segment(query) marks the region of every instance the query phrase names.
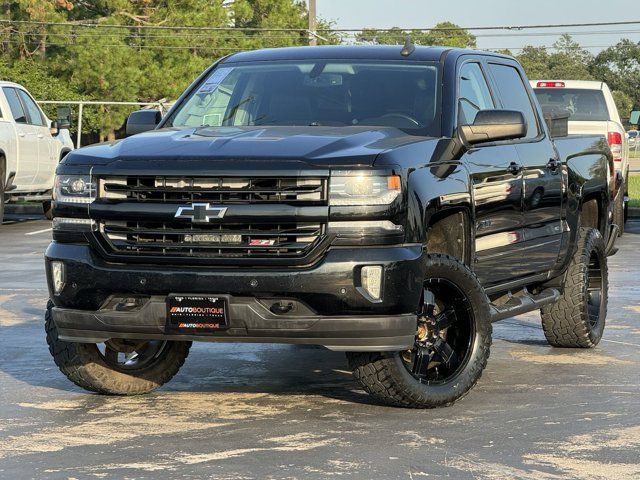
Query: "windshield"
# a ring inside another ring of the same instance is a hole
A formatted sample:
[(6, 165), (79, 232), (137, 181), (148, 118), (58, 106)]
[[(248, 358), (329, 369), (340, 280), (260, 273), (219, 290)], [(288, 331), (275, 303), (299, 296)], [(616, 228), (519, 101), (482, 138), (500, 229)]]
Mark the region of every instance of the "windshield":
[(575, 89), (565, 88), (538, 88), (534, 89), (538, 100), (544, 111), (565, 110), (570, 114), (569, 121), (609, 121), (609, 115), (602, 90)]
[(430, 63), (351, 61), (346, 62), (324, 60), (318, 61), (257, 62), (249, 64), (234, 64), (222, 65), (212, 71), (175, 110), (164, 125), (177, 127), (224, 126), (378, 126), (396, 127), (410, 134), (438, 136), (439, 127), (437, 117), (438, 65)]

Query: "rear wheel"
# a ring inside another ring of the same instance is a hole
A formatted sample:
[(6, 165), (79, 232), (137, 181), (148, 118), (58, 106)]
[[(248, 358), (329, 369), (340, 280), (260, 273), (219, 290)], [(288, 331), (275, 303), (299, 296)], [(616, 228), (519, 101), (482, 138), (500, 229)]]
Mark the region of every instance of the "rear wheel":
[(488, 360), (491, 341), (491, 328), (489, 302), (475, 275), (464, 265), (451, 257), (440, 255), (430, 255), (421, 303), (418, 308), (416, 337), (413, 347), (409, 350), (398, 352), (364, 353), (347, 353), (348, 361), (355, 377), (366, 391), (381, 402), (396, 406), (416, 408), (428, 408), (449, 405), (466, 394), (478, 381)]
[(563, 287), (564, 291), (559, 301), (554, 304), (545, 306), (541, 310), (543, 331), (548, 342), (554, 347), (570, 347), (589, 348), (598, 344), (604, 332), (608, 295), (608, 277), (606, 257), (604, 251), (604, 241), (599, 231), (591, 228), (580, 228), (577, 249), (567, 271)]
[(180, 369), (188, 355), (191, 342), (161, 341), (126, 339), (111, 339), (101, 344), (67, 342), (59, 339), (56, 327), (51, 315), (52, 303), (49, 302), (45, 318), (46, 337), (50, 352), (57, 366), (73, 383), (87, 390), (103, 394), (120, 395), (133, 395), (147, 393), (159, 387), (170, 380)]

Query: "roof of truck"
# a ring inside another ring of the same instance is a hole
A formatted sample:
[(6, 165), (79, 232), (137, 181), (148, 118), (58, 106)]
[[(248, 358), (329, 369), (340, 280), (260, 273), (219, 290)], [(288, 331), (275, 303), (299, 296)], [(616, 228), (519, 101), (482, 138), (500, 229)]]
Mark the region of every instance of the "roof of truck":
[(415, 46), (415, 50), (409, 55), (405, 56), (400, 55), (403, 45), (342, 45), (344, 46), (291, 47), (263, 49), (236, 53), (229, 56), (222, 62), (243, 62), (273, 60), (306, 60), (329, 59), (399, 60), (418, 61), (439, 61), (445, 52), (454, 52), (458, 54), (477, 54), (497, 56), (503, 56), (491, 52), (445, 47), (433, 47)]

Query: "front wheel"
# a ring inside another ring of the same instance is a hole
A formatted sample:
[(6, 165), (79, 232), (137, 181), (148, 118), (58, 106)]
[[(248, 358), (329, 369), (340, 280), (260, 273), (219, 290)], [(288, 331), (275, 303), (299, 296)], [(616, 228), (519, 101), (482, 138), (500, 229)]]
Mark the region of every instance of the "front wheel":
[(45, 316), (46, 337), (50, 352), (56, 364), (64, 375), (75, 384), (89, 391), (112, 395), (132, 395), (148, 393), (169, 381), (180, 369), (188, 355), (191, 342), (138, 340), (128, 339), (111, 339), (101, 344), (67, 342), (59, 339), (56, 327), (51, 315), (52, 303), (49, 302)]
[(489, 359), (492, 329), (490, 318), (489, 301), (475, 275), (463, 263), (444, 255), (429, 255), (427, 272), (421, 301), (417, 313), (415, 342), (411, 350), (396, 352), (366, 353), (347, 353), (348, 361), (355, 377), (366, 391), (380, 401), (389, 405), (414, 408), (429, 408), (450, 405), (463, 396), (476, 384)]

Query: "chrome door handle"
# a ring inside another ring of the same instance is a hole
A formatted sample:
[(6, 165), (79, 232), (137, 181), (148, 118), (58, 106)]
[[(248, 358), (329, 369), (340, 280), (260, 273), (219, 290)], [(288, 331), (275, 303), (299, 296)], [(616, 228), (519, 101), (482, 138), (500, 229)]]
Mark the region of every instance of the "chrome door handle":
[(25, 133), (18, 133), (18, 136), (23, 137), (25, 137)]
[(511, 162), (509, 166), (507, 167), (507, 171), (512, 174), (515, 175), (519, 174), (522, 170), (523, 169), (522, 165), (519, 164), (515, 162)]

